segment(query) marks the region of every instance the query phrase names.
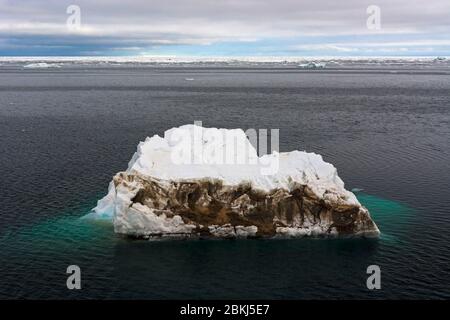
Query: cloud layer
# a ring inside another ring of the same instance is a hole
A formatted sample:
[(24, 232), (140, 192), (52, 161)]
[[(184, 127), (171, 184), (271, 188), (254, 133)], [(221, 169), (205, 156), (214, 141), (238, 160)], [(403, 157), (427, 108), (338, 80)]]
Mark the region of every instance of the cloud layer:
[[(427, 2), (415, 0), (384, 0), (380, 1), (364, 0), (280, 0), (274, 1), (252, 0), (180, 0), (152, 1), (136, 0), (124, 1), (112, 0), (80, 1), (34, 0), (0, 0), (0, 55), (110, 55), (159, 54), (216, 55), (420, 55), (450, 55), (450, 0), (434, 0)], [(81, 27), (76, 31), (67, 28), (66, 21), (69, 16), (66, 11), (70, 4), (77, 4), (81, 10)], [(375, 4), (380, 8), (381, 26), (380, 30), (369, 30), (366, 25), (368, 6)]]

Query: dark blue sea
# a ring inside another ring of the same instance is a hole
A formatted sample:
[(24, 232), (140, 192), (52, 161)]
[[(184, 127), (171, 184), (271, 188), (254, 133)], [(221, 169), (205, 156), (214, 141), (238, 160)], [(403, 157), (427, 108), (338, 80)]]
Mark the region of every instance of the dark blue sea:
[[(51, 68), (25, 68), (19, 62), (0, 65), (0, 298), (59, 299), (85, 298), (154, 299), (383, 299), (450, 298), (450, 64), (423, 66), (411, 64), (337, 66), (320, 70), (302, 70), (293, 65), (137, 65), (80, 64)], [(349, 239), (144, 241), (125, 239), (115, 235), (110, 222), (81, 219), (105, 193), (114, 173), (125, 169), (139, 141), (175, 126), (190, 124), (199, 119), (207, 127), (280, 129), (280, 151), (303, 150), (317, 153), (336, 166), (348, 189), (358, 189), (357, 197), (370, 211), (382, 234), (380, 239)], [(381, 290), (370, 290), (366, 288), (367, 266), (374, 264), (381, 267)], [(70, 264), (81, 267), (82, 290), (68, 290), (66, 269)]]

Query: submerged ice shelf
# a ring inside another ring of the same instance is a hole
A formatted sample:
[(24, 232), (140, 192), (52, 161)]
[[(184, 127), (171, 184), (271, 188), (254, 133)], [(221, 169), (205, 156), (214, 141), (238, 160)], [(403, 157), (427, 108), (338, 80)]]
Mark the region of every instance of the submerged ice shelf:
[[(113, 218), (115, 232), (127, 236), (147, 238), (163, 237), (224, 238), (324, 236), (358, 236), (377, 237), (379, 232), (367, 209), (362, 206), (352, 192), (347, 191), (334, 166), (324, 161), (318, 154), (296, 151), (259, 156), (242, 129), (227, 129), (205, 128), (193, 125), (186, 125), (166, 131), (163, 137), (156, 135), (140, 143), (125, 172), (118, 172), (110, 183), (108, 193), (93, 210), (94, 215)], [(220, 162), (224, 159), (242, 161)], [(234, 139), (219, 139), (228, 135)]]

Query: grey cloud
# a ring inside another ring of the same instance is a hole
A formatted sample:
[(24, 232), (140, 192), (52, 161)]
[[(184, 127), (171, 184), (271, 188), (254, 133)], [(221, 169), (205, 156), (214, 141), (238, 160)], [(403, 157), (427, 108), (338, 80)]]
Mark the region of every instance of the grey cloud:
[(344, 1), (328, 0), (279, 0), (275, 1), (235, 0), (148, 1), (140, 0), (121, 1), (117, 0), (78, 1), (38, 0), (14, 1), (0, 0), (0, 34), (4, 37), (19, 35), (42, 35), (71, 37), (65, 26), (67, 5), (76, 4), (81, 7), (83, 29), (78, 35), (83, 38), (115, 37), (119, 40), (125, 38), (158, 43), (190, 43), (205, 44), (222, 41), (248, 41), (267, 38), (277, 38), (316, 35), (334, 36), (339, 35), (372, 34), (366, 27), (366, 8), (373, 3), (381, 8), (382, 28), (377, 34), (393, 34), (421, 33), (446, 35), (450, 32), (449, 20), (450, 0), (434, 0), (427, 3), (417, 0), (348, 0)]

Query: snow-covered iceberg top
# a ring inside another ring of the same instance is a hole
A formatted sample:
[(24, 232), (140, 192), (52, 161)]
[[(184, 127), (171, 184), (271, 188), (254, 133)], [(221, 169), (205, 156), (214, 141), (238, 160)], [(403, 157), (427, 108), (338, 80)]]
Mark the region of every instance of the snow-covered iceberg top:
[(333, 165), (324, 161), (320, 155), (302, 151), (280, 152), (259, 156), (243, 130), (208, 128), (195, 125), (185, 125), (165, 131), (163, 137), (156, 135), (139, 143), (126, 171), (117, 173), (109, 185), (108, 193), (93, 210), (93, 216), (112, 218), (116, 233), (140, 237), (280, 237), (323, 236), (350, 235), (377, 236), (379, 231), (366, 209), (362, 207), (353, 193), (346, 190)]
[(336, 168), (331, 164), (324, 161), (321, 155), (299, 151), (281, 153), (275, 152), (259, 157), (256, 148), (250, 143), (245, 132), (241, 129), (228, 129), (206, 128), (195, 125), (185, 125), (178, 128), (174, 128), (166, 131), (163, 137), (156, 135), (146, 138), (144, 142), (139, 143), (137, 150), (129, 163), (127, 173), (137, 172), (141, 174), (165, 180), (182, 180), (212, 178), (222, 180), (225, 185), (235, 185), (247, 181), (255, 188), (267, 191), (278, 188), (289, 190), (298, 183), (310, 185), (317, 194), (322, 194), (329, 189), (335, 189), (345, 193), (350, 201), (356, 203), (356, 198), (352, 193), (345, 190), (343, 181), (338, 177)]

